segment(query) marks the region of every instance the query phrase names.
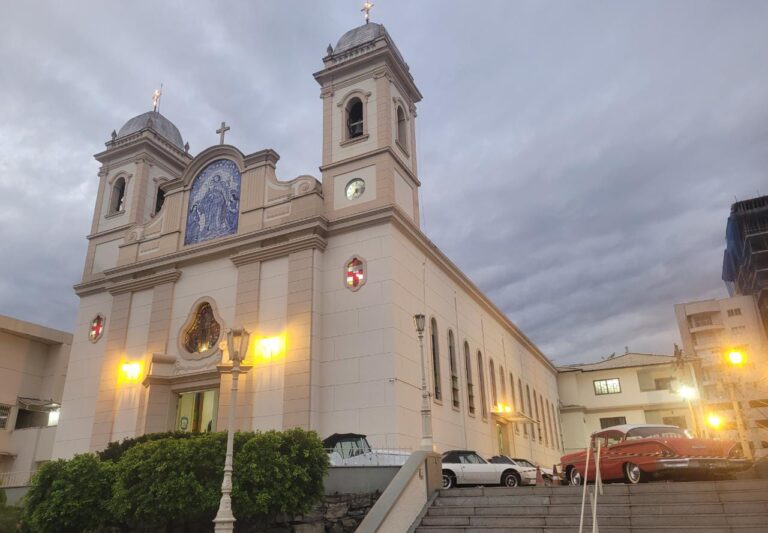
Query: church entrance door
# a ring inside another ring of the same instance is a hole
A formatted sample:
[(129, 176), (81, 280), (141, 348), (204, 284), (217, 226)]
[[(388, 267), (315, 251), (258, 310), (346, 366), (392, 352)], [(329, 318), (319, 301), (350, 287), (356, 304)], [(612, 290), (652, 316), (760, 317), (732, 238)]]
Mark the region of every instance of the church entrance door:
[(175, 430), (187, 432), (211, 432), (216, 431), (216, 420), (218, 408), (218, 390), (209, 390), (179, 393), (177, 415)]

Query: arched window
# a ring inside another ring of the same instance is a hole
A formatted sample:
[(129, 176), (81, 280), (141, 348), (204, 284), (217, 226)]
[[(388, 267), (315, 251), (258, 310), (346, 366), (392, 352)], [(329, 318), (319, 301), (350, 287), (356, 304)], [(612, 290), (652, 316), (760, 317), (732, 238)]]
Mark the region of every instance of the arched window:
[(489, 361), (489, 372), (491, 388), (491, 395), (492, 409), (498, 405), (498, 398), (496, 382), (496, 375), (494, 365), (492, 357)]
[(545, 408), (545, 413), (547, 414), (548, 426), (550, 438), (550, 444), (552, 448), (555, 448), (555, 443), (556, 439), (553, 426), (553, 420), (551, 412), (551, 404), (547, 398)]
[(509, 405), (508, 400), (506, 393), (506, 387), (505, 383), (504, 370), (500, 364), (499, 369), (499, 375), (500, 393), (500, 397), (503, 403)]
[(544, 402), (543, 397), (539, 394), (539, 404), (541, 412), (541, 422), (543, 426), (544, 437), (545, 445), (549, 447), (549, 434), (547, 426), (547, 414), (544, 408)]
[(451, 381), (452, 403), (454, 408), (459, 408), (460, 404), (459, 378), (458, 373), (455, 350), (455, 345), (454, 336), (452, 330), (448, 330), (448, 338), (449, 360), (451, 377)]
[(468, 410), (470, 415), (474, 415), (475, 411), (474, 390), (471, 367), (471, 361), (470, 350), (468, 342), (464, 341), (464, 353), (465, 367), (467, 386)]
[(406, 120), (405, 113), (402, 106), (398, 105), (396, 115), (397, 113), (397, 135), (396, 140), (400, 143), (402, 147), (406, 148)]
[(483, 363), (482, 355), (480, 351), (477, 352), (478, 372), (478, 378), (480, 383), (481, 401), (481, 411), (483, 418), (487, 418), (488, 414), (487, 403), (487, 398), (485, 386)]
[(114, 183), (112, 187), (111, 199), (110, 200), (109, 214), (115, 214), (124, 211), (126, 182), (124, 178), (120, 176)]
[(553, 421), (552, 423), (555, 434), (554, 440), (556, 446), (558, 450), (561, 450), (560, 432), (558, 427), (558, 423), (555, 409), (554, 404), (550, 404), (551, 415)]
[(539, 408), (539, 404), (537, 400), (537, 394), (534, 388), (533, 395), (533, 403), (535, 412), (535, 416), (538, 423), (537, 425), (538, 435), (538, 441), (541, 443), (543, 439), (542, 434), (542, 427)]
[(442, 400), (441, 387), (441, 382), (439, 352), (437, 329), (436, 320), (432, 317), (430, 325), (431, 348), (433, 368), (434, 392), (434, 396), (435, 400)]
[(352, 98), (348, 103), (346, 107), (346, 116), (347, 138), (351, 139), (362, 136), (364, 132), (364, 125), (363, 102), (358, 98)]
[(153, 214), (157, 214), (161, 209), (164, 203), (165, 197), (165, 192), (162, 188), (158, 187), (156, 194), (155, 204)]

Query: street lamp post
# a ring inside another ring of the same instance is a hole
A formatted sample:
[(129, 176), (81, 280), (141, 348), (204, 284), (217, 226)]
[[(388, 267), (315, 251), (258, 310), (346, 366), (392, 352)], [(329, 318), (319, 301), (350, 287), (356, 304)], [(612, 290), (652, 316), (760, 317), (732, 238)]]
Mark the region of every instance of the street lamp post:
[[(728, 378), (725, 384), (729, 397), (732, 403), (737, 430), (744, 455), (747, 459), (752, 460), (753, 456), (744, 422), (744, 414), (740, 402), (736, 396), (733, 371), (726, 373)], [(745, 362), (745, 358), (743, 353), (738, 350), (732, 350), (727, 355), (727, 360), (731, 368), (740, 368)]]
[(232, 482), (234, 426), (239, 374), (247, 373), (251, 366), (241, 364), (247, 354), (250, 333), (243, 328), (231, 329), (227, 331), (227, 347), (232, 365), (218, 365), (218, 369), (222, 374), (231, 373), (232, 377), (231, 394), (228, 417), (226, 455), (224, 469), (224, 476), (221, 489), (222, 494), (218, 511), (213, 521), (215, 525), (215, 532), (233, 532), (235, 519), (232, 511), (231, 502)]
[(699, 430), (697, 417), (692, 404), (692, 400), (697, 396), (695, 389), (687, 385), (683, 385), (678, 389), (678, 393), (687, 403), (689, 409), (692, 422), (692, 429), (695, 437), (701, 436)]
[(425, 360), (424, 352), (423, 337), (425, 326), (425, 316), (422, 314), (418, 314), (413, 317), (419, 340), (421, 361), (421, 378), (422, 406), (421, 410), (422, 424), (422, 429), (421, 448), (425, 450), (434, 451), (432, 434), (431, 411), (429, 397), (429, 393), (427, 389)]

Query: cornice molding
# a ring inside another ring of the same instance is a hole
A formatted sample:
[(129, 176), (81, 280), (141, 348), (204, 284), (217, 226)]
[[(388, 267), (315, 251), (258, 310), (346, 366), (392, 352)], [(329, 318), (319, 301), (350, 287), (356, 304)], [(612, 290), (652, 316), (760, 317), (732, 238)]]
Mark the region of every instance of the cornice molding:
[(390, 145), (388, 145), (364, 153), (321, 166), (319, 170), (324, 173), (333, 169), (374, 157), (379, 155), (388, 153), (396, 163), (398, 169), (403, 171), (418, 187), (421, 183), (418, 178), (411, 169), (406, 166), (402, 161), (402, 157), (394, 151)]
[(327, 240), (318, 234), (312, 234), (291, 240), (262, 248), (244, 251), (230, 258), (233, 263), (238, 267), (252, 263), (285, 256), (300, 251), (311, 248), (315, 248), (324, 251), (327, 245)]
[(154, 287), (164, 283), (175, 283), (181, 276), (182, 272), (179, 270), (171, 270), (120, 282), (115, 282), (107, 285), (107, 290), (112, 296), (129, 292), (134, 292)]

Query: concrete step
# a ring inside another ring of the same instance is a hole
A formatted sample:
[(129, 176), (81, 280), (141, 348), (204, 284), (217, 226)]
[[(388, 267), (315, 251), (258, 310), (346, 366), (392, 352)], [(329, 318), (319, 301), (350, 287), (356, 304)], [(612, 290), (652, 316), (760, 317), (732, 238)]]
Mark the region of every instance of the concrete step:
[[(447, 501), (460, 498), (464, 502), (471, 498), (479, 504), (483, 504), (487, 498), (493, 498), (493, 502), (522, 505), (544, 505), (581, 504), (582, 494), (523, 495), (489, 493), (489, 496), (463, 496), (439, 497)], [(751, 490), (749, 491), (711, 492), (687, 492), (665, 494), (663, 498), (665, 503), (706, 503), (768, 500), (768, 490)], [(659, 495), (654, 493), (641, 493), (639, 494), (606, 494), (598, 496), (599, 503), (622, 503), (626, 504), (639, 503), (654, 503), (659, 500)]]
[[(766, 514), (768, 523), (768, 501), (758, 501), (714, 503), (659, 504), (655, 503), (639, 504), (609, 504), (598, 501), (598, 516), (643, 515), (671, 515), (682, 514), (686, 515), (743, 514)], [(528, 505), (501, 504), (491, 501), (481, 505), (476, 502), (465, 502), (460, 499), (451, 499), (444, 502), (438, 498), (428, 511), (427, 516), (460, 516), (483, 515), (524, 516), (543, 516), (580, 515), (581, 504), (555, 505)]]
[[(519, 526), (510, 527), (454, 526), (420, 526), (416, 528), (416, 533), (536, 533), (578, 533), (579, 528), (570, 526), (518, 527)], [(681, 531), (689, 533), (766, 533), (766, 528), (762, 526), (738, 526), (716, 527), (687, 526), (667, 527), (644, 527), (640, 526), (634, 527), (606, 527), (600, 526), (600, 533), (677, 533)]]
[[(654, 482), (635, 485), (617, 484), (604, 484), (604, 491), (605, 495), (622, 494), (696, 492), (719, 492), (757, 490), (768, 490), (768, 480), (756, 479), (754, 480), (739, 480), (692, 482)], [(456, 497), (509, 494), (514, 495), (552, 495), (581, 494), (583, 487), (558, 486), (554, 487), (485, 487), (480, 486), (456, 488), (440, 491), (440, 497)]]
[[(598, 517), (598, 523), (601, 529), (605, 527), (677, 527), (682, 526), (715, 527), (738, 526), (766, 526), (766, 515), (759, 514), (749, 515), (719, 515), (623, 516), (614, 516)], [(579, 526), (580, 516), (542, 516), (524, 517), (502, 516), (425, 516), (422, 522), (421, 526), (441, 526), (454, 527), (458, 526), (495, 527), (575, 527)], [(585, 516), (584, 524), (591, 527), (592, 521), (591, 516)]]

